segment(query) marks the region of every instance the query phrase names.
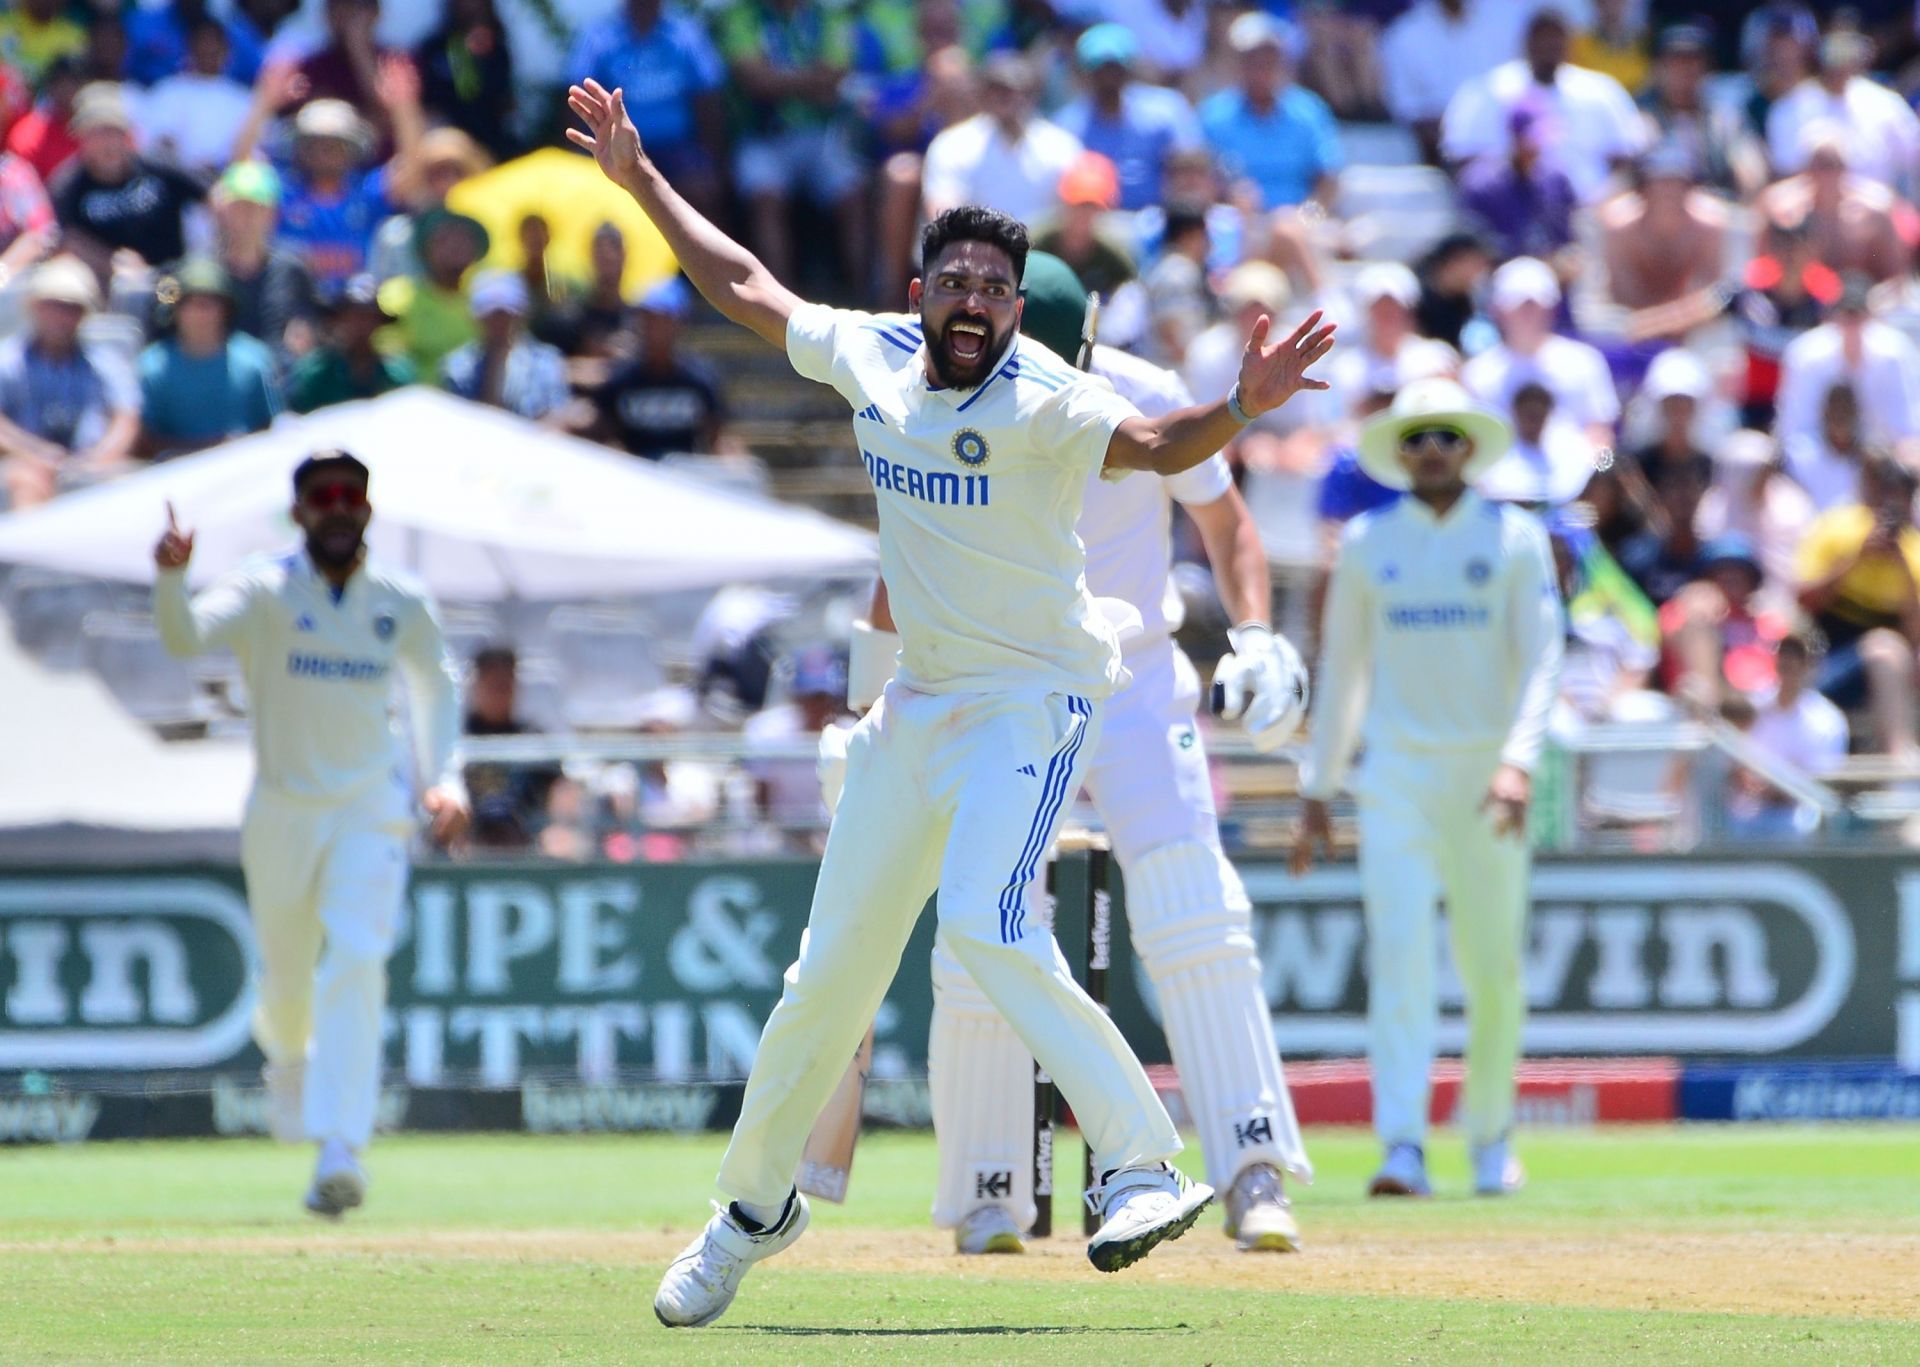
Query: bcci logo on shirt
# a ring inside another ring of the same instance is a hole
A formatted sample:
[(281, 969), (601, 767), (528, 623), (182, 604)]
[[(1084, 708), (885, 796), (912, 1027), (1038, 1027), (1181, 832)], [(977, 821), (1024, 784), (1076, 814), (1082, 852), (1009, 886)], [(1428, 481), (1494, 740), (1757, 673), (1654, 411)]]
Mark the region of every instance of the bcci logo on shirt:
[(383, 613), (375, 618), (373, 624), (374, 633), (379, 640), (386, 641), (393, 637), (396, 627), (395, 619), (392, 615)]
[(1484, 559), (1476, 558), (1468, 562), (1465, 568), (1466, 580), (1473, 585), (1480, 585), (1485, 583), (1491, 575), (1491, 565)]
[(952, 440), (952, 452), (956, 459), (969, 468), (976, 468), (985, 464), (990, 457), (990, 449), (984, 437), (974, 429), (966, 428), (956, 433)]

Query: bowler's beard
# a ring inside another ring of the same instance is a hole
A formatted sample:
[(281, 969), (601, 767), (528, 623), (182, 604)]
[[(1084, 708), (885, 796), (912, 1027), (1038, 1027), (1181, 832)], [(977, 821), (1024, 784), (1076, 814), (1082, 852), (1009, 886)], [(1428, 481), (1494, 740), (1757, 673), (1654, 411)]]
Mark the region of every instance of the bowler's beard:
[[(1011, 333), (1004, 337), (997, 332), (991, 320), (982, 318), (963, 318), (957, 314), (950, 317), (945, 328), (938, 337), (926, 326), (924, 316), (922, 325), (929, 362), (940, 385), (944, 388), (965, 391), (977, 388), (991, 376), (1012, 339)], [(959, 361), (950, 350), (948, 335), (955, 320), (976, 322), (986, 327), (988, 334), (978, 360), (970, 362)]]
[(309, 557), (317, 567), (326, 570), (341, 570), (350, 567), (360, 556), (364, 543), (364, 529), (345, 519), (327, 519), (309, 532), (305, 543)]

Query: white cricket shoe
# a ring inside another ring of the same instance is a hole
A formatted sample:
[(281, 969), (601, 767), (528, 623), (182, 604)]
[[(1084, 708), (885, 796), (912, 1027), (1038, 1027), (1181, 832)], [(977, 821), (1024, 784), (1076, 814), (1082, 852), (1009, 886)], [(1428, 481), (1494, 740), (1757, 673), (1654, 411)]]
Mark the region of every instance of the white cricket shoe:
[(1011, 1213), (1003, 1205), (989, 1204), (977, 1208), (968, 1214), (955, 1230), (956, 1252), (965, 1255), (998, 1254), (1020, 1254), (1026, 1251), (1023, 1233)]
[(334, 1138), (322, 1143), (313, 1181), (304, 1200), (306, 1209), (316, 1215), (337, 1220), (347, 1211), (363, 1204), (368, 1181), (354, 1151), (341, 1140)]
[(1194, 1183), (1167, 1162), (1110, 1170), (1096, 1187), (1085, 1194), (1085, 1201), (1103, 1219), (1088, 1245), (1088, 1258), (1097, 1269), (1111, 1273), (1138, 1261), (1160, 1243), (1184, 1235), (1213, 1198), (1214, 1190), (1204, 1183)]
[(715, 1213), (703, 1231), (668, 1267), (653, 1301), (658, 1320), (667, 1327), (699, 1327), (713, 1322), (729, 1307), (750, 1265), (789, 1248), (807, 1227), (810, 1217), (807, 1200), (795, 1189), (778, 1221), (767, 1230), (749, 1231), (736, 1207), (714, 1204)]
[(1489, 1144), (1475, 1146), (1472, 1155), (1475, 1194), (1485, 1196), (1504, 1195), (1519, 1191), (1526, 1183), (1525, 1172), (1506, 1137)]
[(1226, 1234), (1234, 1238), (1241, 1251), (1297, 1252), (1301, 1245), (1300, 1230), (1284, 1191), (1282, 1175), (1275, 1165), (1262, 1162), (1250, 1164), (1237, 1175), (1224, 1200), (1226, 1211)]
[(305, 1065), (303, 1060), (288, 1064), (265, 1064), (261, 1074), (267, 1094), (269, 1134), (274, 1140), (285, 1143), (299, 1143), (307, 1138), (303, 1115)]
[(1370, 1183), (1368, 1194), (1374, 1196), (1426, 1197), (1431, 1195), (1431, 1186), (1426, 1173), (1423, 1150), (1417, 1145), (1402, 1143), (1390, 1147), (1380, 1168)]

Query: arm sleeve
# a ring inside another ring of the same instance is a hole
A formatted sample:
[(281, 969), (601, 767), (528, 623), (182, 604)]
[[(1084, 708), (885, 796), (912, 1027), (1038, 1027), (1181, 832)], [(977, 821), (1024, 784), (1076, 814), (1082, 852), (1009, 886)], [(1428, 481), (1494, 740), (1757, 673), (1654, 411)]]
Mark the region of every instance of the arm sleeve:
[(1120, 396), (1108, 381), (1096, 375), (1082, 374), (1077, 381), (1046, 397), (1033, 414), (1030, 427), (1036, 451), (1046, 458), (1057, 459), (1077, 468), (1093, 470), (1103, 466), (1114, 431), (1124, 420), (1141, 415), (1133, 403)]
[(1178, 503), (1197, 506), (1212, 503), (1225, 496), (1234, 487), (1231, 470), (1223, 454), (1216, 453), (1201, 464), (1167, 478), (1168, 491)]
[(1620, 417), (1619, 397), (1609, 368), (1602, 353), (1589, 347), (1588, 363), (1590, 368), (1587, 384), (1592, 412), (1590, 421), (1616, 424)]
[(1551, 555), (1543, 529), (1529, 526), (1523, 536), (1510, 581), (1510, 619), (1514, 633), (1512, 667), (1523, 672), (1518, 711), (1502, 750), (1502, 761), (1531, 773), (1537, 764), (1546, 727), (1555, 698), (1564, 642), (1564, 628)]
[(836, 362), (847, 328), (865, 320), (865, 315), (818, 304), (802, 304), (790, 314), (787, 327), (787, 352), (789, 360), (796, 372), (805, 378), (837, 386)]
[(1370, 691), (1370, 617), (1366, 579), (1357, 546), (1356, 525), (1343, 540), (1331, 578), (1322, 624), (1322, 652), (1314, 683), (1314, 709), (1309, 752), (1299, 777), (1302, 796), (1326, 801), (1338, 791), (1346, 778)]
[(238, 573), (227, 576), (197, 596), (189, 598), (184, 570), (158, 572), (152, 592), (154, 622), (169, 653), (182, 659), (236, 644), (249, 627), (256, 586), (251, 577)]
[(397, 658), (409, 692), (417, 769), (424, 787), (449, 787), (464, 793), (462, 770), (457, 754), (460, 720), (459, 697), (459, 669), (445, 643), (438, 615), (430, 601), (423, 597), (416, 602), (407, 633), (400, 642)]

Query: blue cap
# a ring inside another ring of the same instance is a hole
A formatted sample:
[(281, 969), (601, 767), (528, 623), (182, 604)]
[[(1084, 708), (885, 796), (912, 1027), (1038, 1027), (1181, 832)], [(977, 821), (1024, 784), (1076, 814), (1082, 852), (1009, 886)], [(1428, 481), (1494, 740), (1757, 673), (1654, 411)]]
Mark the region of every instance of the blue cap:
[(803, 650), (795, 660), (793, 680), (790, 691), (794, 697), (815, 696), (844, 697), (847, 689), (847, 665), (837, 653), (822, 645)]
[(1737, 564), (1746, 567), (1758, 578), (1764, 578), (1764, 572), (1754, 543), (1746, 534), (1731, 532), (1711, 539), (1702, 546), (1698, 562), (1702, 572), (1720, 564)]
[(679, 275), (674, 275), (650, 287), (638, 300), (636, 306), (640, 310), (676, 318), (685, 318), (690, 313), (692, 306), (692, 292), (686, 281)]
[(1130, 67), (1138, 55), (1138, 46), (1134, 35), (1123, 25), (1111, 21), (1092, 26), (1082, 33), (1076, 44), (1076, 60), (1082, 70), (1092, 70), (1109, 62)]

